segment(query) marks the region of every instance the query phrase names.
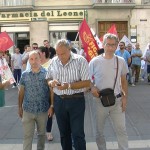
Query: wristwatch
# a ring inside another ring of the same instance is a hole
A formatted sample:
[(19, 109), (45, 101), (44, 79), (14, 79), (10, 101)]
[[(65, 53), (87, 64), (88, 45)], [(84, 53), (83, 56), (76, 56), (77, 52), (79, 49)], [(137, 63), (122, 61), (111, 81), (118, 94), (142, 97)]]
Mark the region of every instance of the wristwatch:
[(54, 108), (54, 105), (50, 105), (51, 108)]
[(72, 84), (68, 83), (68, 89), (71, 89), (71, 85)]

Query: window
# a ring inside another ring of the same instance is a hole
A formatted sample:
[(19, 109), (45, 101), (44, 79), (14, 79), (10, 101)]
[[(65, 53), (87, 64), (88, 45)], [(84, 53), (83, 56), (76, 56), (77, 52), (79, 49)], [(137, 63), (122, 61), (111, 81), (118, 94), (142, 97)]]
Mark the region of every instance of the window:
[[(12, 6), (25, 5), (26, 4), (26, 0), (2, 0), (2, 6)], [(31, 1), (31, 3), (32, 3), (32, 2)]]

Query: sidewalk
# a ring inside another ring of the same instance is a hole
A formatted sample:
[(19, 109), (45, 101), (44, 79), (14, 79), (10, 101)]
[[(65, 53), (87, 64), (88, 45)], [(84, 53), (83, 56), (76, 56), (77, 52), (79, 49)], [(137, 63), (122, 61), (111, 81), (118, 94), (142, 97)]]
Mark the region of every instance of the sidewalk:
[[(127, 131), (129, 139), (129, 148), (132, 150), (144, 150), (148, 149), (150, 150), (150, 93), (150, 85), (148, 85), (144, 82), (142, 80), (137, 86), (133, 87), (129, 87), (129, 91), (128, 104), (126, 114), (126, 121)], [(6, 93), (6, 106), (1, 108), (0, 109), (0, 150), (22, 150), (22, 140), (23, 134), (21, 121), (17, 114), (17, 89), (12, 89), (10, 88)], [(94, 126), (95, 124), (93, 120), (94, 116), (94, 107), (92, 101), (91, 95), (90, 94), (86, 94), (86, 101), (85, 124), (85, 132), (87, 144), (87, 150), (98, 150), (95, 142), (94, 133)], [(116, 137), (112, 127), (110, 124), (110, 120), (107, 120), (105, 130), (106, 139), (107, 143), (107, 148), (110, 150), (116, 150), (117, 146)], [(53, 131), (54, 141), (52, 142), (47, 142), (46, 140), (46, 146), (45, 150), (61, 150), (59, 136), (58, 128), (57, 126), (56, 119), (54, 116), (53, 122), (53, 126), (52, 133)], [(35, 136), (33, 144), (33, 150), (36, 150), (36, 136)]]

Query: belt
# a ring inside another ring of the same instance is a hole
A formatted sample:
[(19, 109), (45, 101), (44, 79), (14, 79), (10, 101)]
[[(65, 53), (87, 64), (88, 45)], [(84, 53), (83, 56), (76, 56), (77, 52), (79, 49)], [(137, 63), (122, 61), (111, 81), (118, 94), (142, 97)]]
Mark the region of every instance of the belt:
[(122, 97), (122, 93), (120, 93), (116, 95), (116, 98), (118, 98)]
[(85, 96), (84, 95), (84, 93), (82, 91), (81, 93), (77, 93), (70, 95), (65, 95), (67, 94), (61, 95), (56, 95), (63, 99), (68, 98), (68, 99), (71, 98), (77, 98)]

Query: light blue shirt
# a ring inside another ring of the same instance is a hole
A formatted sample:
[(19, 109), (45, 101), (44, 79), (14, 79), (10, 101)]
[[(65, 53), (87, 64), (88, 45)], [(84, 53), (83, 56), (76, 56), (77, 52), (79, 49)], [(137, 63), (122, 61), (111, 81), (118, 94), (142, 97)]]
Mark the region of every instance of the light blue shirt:
[[(136, 65), (141, 66), (141, 57), (132, 57), (132, 64)], [(139, 48), (138, 50), (135, 49), (131, 51), (131, 55), (134, 54), (141, 54), (142, 56), (142, 52)]]
[[(102, 55), (98, 55), (100, 56), (95, 57), (90, 61), (89, 66), (91, 82), (93, 82), (99, 90), (101, 90), (107, 88), (112, 88), (112, 90), (114, 85), (116, 74), (117, 65), (116, 56), (115, 56), (111, 59), (105, 59)], [(114, 91), (116, 95), (120, 93), (122, 89), (121, 90), (120, 81), (122, 75), (126, 75), (128, 73), (128, 69), (124, 59), (118, 56), (118, 74), (116, 83)]]
[(115, 55), (122, 57), (123, 57), (128, 67), (128, 60), (131, 56), (129, 52), (126, 50), (124, 50), (123, 54), (121, 50), (116, 50)]

